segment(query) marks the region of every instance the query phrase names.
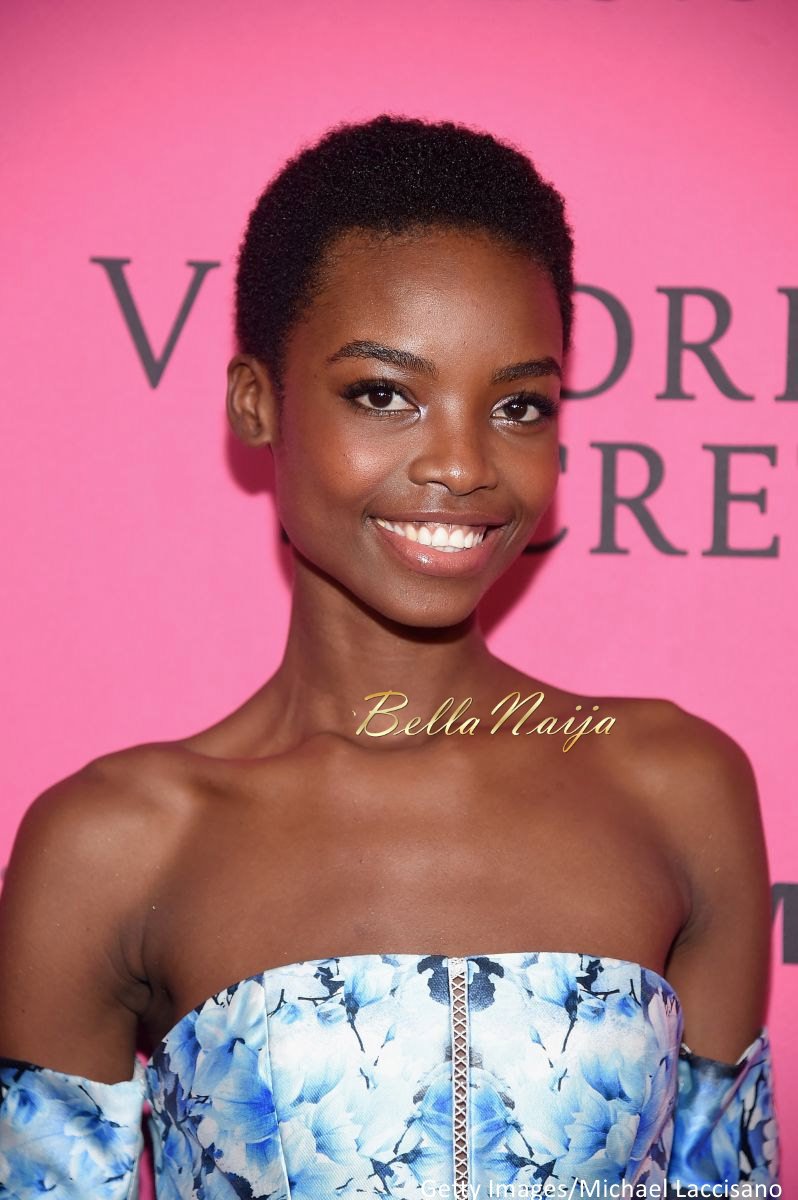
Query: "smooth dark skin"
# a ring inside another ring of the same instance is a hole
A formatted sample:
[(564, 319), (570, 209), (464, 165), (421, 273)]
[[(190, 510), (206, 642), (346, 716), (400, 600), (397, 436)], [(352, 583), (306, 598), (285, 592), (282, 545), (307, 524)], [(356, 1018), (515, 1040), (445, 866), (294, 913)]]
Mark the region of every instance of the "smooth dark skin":
[[(475, 612), (479, 599), (520, 554), (553, 497), (558, 478), (558, 421), (513, 427), (501, 405), (523, 388), (559, 395), (557, 375), (490, 384), (498, 367), (547, 355), (562, 363), (561, 323), (553, 287), (542, 269), (483, 235), (433, 230), (388, 240), (352, 232), (329, 255), (324, 289), (290, 335), (282, 413), (267, 373), (257, 360), (238, 354), (228, 368), (228, 413), (234, 429), (248, 445), (272, 446), (279, 518), (295, 549), (292, 618), (281, 668), (243, 706), (212, 727), (182, 741), (142, 745), (101, 757), (41, 794), (21, 822), (0, 904), (0, 1053), (108, 1083), (130, 1078), (136, 1039), (148, 1053), (182, 1015), (226, 986), (270, 967), (314, 958), (385, 952), (474, 954), (546, 949), (631, 959), (666, 975), (684, 1004), (684, 1039), (694, 1052), (733, 1063), (765, 1020), (770, 942), (769, 880), (756, 784), (747, 755), (728, 735), (669, 701), (576, 695), (524, 674), (488, 652)], [(467, 580), (434, 579), (393, 561), (367, 518), (425, 507), (464, 509), (475, 504), (512, 518), (498, 553), (483, 575)], [(408, 693), (410, 714), (428, 718), (447, 696), (474, 698), (469, 713), (484, 716), (477, 735), (365, 738), (354, 733), (368, 694), (388, 687)], [(561, 737), (489, 735), (489, 711), (508, 691), (546, 692), (541, 714), (573, 715), (576, 703), (618, 718), (609, 737), (586, 737), (564, 755)], [(409, 397), (398, 417), (360, 415), (340, 391), (363, 377), (388, 377)], [(377, 341), (433, 360), (436, 377), (373, 361), (327, 358), (355, 338)], [(567, 630), (539, 628), (529, 605), (528, 638), (567, 638)]]

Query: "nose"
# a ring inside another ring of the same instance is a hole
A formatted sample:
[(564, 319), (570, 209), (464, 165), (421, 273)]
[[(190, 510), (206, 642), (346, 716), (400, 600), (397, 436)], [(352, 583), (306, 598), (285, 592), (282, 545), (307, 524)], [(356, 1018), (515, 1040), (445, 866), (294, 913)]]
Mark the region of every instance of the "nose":
[(422, 485), (432, 482), (442, 483), (453, 494), (466, 494), (480, 488), (496, 487), (498, 476), (490, 444), (490, 431), (474, 419), (470, 419), (463, 413), (464, 406), (441, 404), (435, 412), (428, 410), (426, 418), (418, 427), (419, 444), (410, 464), (408, 474), (412, 482)]

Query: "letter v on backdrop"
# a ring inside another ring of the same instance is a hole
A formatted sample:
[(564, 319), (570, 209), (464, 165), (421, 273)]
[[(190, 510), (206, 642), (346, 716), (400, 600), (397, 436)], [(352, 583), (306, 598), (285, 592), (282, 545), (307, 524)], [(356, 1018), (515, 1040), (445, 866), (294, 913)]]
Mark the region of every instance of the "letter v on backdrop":
[(128, 258), (98, 257), (89, 258), (91, 262), (99, 264), (105, 270), (151, 387), (156, 388), (170, 359), (189, 314), (196, 300), (205, 277), (209, 271), (221, 265), (219, 261), (200, 261), (188, 260), (186, 265), (193, 269), (193, 274), (181, 306), (160, 356), (156, 357), (147, 335), (124, 271), (125, 266), (132, 261)]

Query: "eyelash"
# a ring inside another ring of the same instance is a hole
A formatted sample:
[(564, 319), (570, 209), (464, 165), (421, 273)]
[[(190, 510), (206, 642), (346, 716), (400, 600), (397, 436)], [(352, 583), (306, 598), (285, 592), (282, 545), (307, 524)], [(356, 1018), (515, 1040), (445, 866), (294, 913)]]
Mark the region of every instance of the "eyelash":
[[(401, 388), (388, 379), (371, 379), (357, 381), (347, 386), (342, 393), (343, 398), (350, 402), (358, 413), (379, 418), (403, 415), (408, 410), (392, 411), (371, 408), (358, 402), (357, 397), (373, 392), (380, 391), (394, 393), (407, 400)], [(527, 390), (519, 392), (508, 398), (500, 405), (499, 409), (511, 403), (525, 403), (537, 409), (540, 414), (539, 418), (530, 421), (505, 418), (509, 424), (520, 426), (538, 426), (547, 423), (556, 417), (560, 408), (560, 402), (536, 392)]]

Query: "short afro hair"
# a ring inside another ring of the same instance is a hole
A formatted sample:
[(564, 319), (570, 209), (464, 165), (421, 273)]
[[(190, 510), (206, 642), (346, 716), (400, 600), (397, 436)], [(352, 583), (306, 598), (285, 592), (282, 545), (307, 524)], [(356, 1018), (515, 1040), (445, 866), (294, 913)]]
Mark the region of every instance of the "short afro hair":
[(564, 349), (569, 350), (573, 317), (573, 240), (562, 197), (539, 173), (523, 152), (491, 135), (449, 121), (436, 123), (384, 114), (363, 123), (335, 125), (317, 143), (295, 154), (266, 188), (252, 209), (239, 250), (235, 287), (235, 332), (240, 352), (254, 356), (266, 365), (277, 387), (281, 391), (286, 337), (318, 290), (323, 253), (337, 237), (354, 228), (398, 234), (416, 228), (443, 226), (483, 231), (524, 252), (548, 272), (556, 291), (562, 319)]

